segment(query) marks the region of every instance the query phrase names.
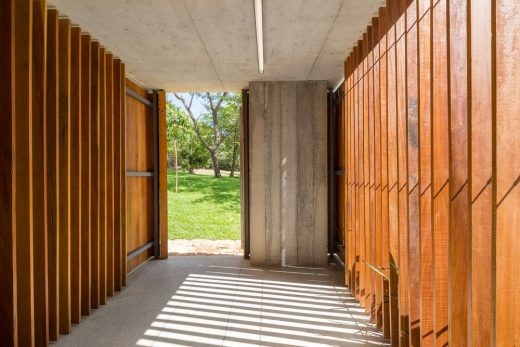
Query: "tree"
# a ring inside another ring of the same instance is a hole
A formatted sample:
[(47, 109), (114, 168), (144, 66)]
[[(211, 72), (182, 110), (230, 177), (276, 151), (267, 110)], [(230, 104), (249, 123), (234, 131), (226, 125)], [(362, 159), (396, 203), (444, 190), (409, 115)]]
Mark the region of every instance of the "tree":
[(193, 130), (189, 116), (169, 100), (167, 100), (167, 113), (166, 117), (167, 135), (167, 151), (169, 158), (169, 165), (173, 167), (174, 143), (176, 143), (178, 158), (178, 165), (183, 169), (191, 173), (197, 168), (201, 168), (210, 167), (210, 158), (207, 151), (201, 144)]
[[(187, 99), (184, 95), (175, 93), (175, 97), (181, 102), (191, 121), (193, 130), (200, 143), (210, 156), (215, 177), (221, 177), (221, 166), (219, 160), (220, 149), (224, 142), (233, 135), (238, 127), (238, 114), (235, 110), (239, 110), (240, 104), (240, 100), (236, 94), (224, 92), (225, 93), (189, 93)], [(196, 116), (193, 111), (193, 102), (195, 97), (200, 98), (203, 106), (206, 111)]]

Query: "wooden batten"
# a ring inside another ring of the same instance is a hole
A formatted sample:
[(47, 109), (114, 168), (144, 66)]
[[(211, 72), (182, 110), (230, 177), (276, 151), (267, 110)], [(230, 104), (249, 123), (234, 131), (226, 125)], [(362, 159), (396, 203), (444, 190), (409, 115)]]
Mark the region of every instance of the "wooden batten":
[(114, 209), (114, 122), (114, 87), (113, 83), (114, 79), (113, 74), (113, 55), (107, 52), (106, 61), (106, 123), (106, 185), (106, 247), (106, 275), (107, 279), (106, 288), (108, 297), (114, 295)]
[(90, 169), (91, 195), (90, 199), (91, 219), (90, 225), (91, 249), (91, 308), (95, 309), (99, 308), (100, 302), (100, 220), (99, 216), (100, 198), (100, 144), (99, 133), (100, 111), (100, 43), (96, 41), (92, 41), (90, 48), (91, 52), (91, 81), (90, 85), (91, 91), (90, 146), (90, 154), (91, 158)]
[(113, 168), (114, 172), (114, 250), (113, 258), (114, 270), (114, 290), (120, 291), (122, 287), (122, 258), (123, 260), (122, 249), (121, 220), (121, 185), (124, 178), (121, 174), (122, 171), (121, 166), (121, 123), (122, 103), (119, 101), (124, 97), (124, 93), (121, 70), (121, 61), (118, 59), (113, 59), (113, 79), (114, 101), (114, 117), (113, 126), (114, 136), (113, 140), (114, 144), (114, 164)]
[(70, 269), (71, 252), (70, 245), (70, 213), (71, 209), (70, 200), (70, 99), (71, 29), (71, 23), (69, 19), (59, 19), (58, 36), (58, 134), (58, 144), (59, 148), (58, 157), (58, 200), (59, 216), (58, 220), (59, 248), (59, 282), (59, 330), (61, 334), (70, 334), (71, 324), (70, 298), (71, 292)]
[(13, 140), (14, 154), (14, 173), (16, 178), (14, 182), (15, 196), (14, 216), (15, 220), (16, 268), (16, 287), (17, 293), (16, 314), (18, 346), (31, 346), (35, 343), (34, 328), (34, 296), (33, 231), (33, 208), (32, 155), (33, 137), (31, 132), (32, 126), (32, 95), (33, 91), (32, 76), (33, 70), (32, 66), (33, 4), (32, 0), (17, 1), (14, 11), (14, 59), (14, 104), (15, 116)]
[(45, 0), (33, 1), (33, 39), (32, 82), (33, 86), (32, 103), (32, 128), (33, 182), (33, 235), (34, 289), (34, 312), (35, 328), (35, 345), (47, 345), (49, 341), (48, 294), (48, 257), (47, 204), (46, 131), (46, 88), (47, 30), (47, 8)]
[(81, 40), (81, 29), (78, 27), (72, 27), (71, 32), (71, 62), (70, 93), (70, 199), (71, 208), (70, 213), (70, 236), (71, 258), (71, 322), (75, 324), (79, 323), (81, 319), (81, 280), (82, 276), (81, 269), (81, 235), (82, 215), (81, 202), (82, 198), (81, 183), (82, 183), (81, 170), (82, 159), (81, 154), (82, 136), (81, 127), (82, 123), (81, 114), (82, 102), (81, 79), (82, 75), (81, 66), (82, 61)]
[(14, 138), (13, 130), (16, 119), (14, 74), (15, 70), (15, 63), (12, 51), (14, 44), (15, 29), (14, 22), (14, 14), (15, 0), (0, 1), (0, 41), (5, 44), (5, 48), (0, 51), (0, 74), (3, 78), (4, 83), (0, 83), (0, 120), (5, 129), (0, 137), (0, 153), (2, 157), (0, 164), (0, 191), (3, 197), (0, 203), (0, 231), (0, 246), (2, 250), (0, 254), (0, 272), (2, 276), (0, 283), (0, 291), (2, 295), (0, 302), (0, 339), (7, 346), (16, 346), (18, 339), (16, 316), (17, 301), (16, 274), (16, 223), (14, 214), (16, 189), (15, 188), (15, 179), (12, 169), (16, 170), (15, 161), (12, 149)]
[(106, 120), (107, 116), (106, 103), (106, 48), (100, 47), (100, 61), (99, 65), (100, 69), (99, 85), (100, 95), (99, 103), (100, 107), (99, 120), (99, 287), (100, 305), (106, 304), (107, 294), (106, 284), (107, 280), (106, 275), (107, 271), (106, 267), (107, 247), (107, 218), (106, 181)]
[(160, 238), (160, 259), (168, 259), (168, 194), (167, 177), (168, 173), (167, 152), (167, 147), (166, 100), (166, 92), (162, 90), (158, 92), (157, 106), (158, 108), (158, 127), (159, 167), (159, 216)]
[(91, 127), (91, 51), (91, 36), (82, 33), (81, 40), (81, 140), (81, 198), (80, 207), (82, 212), (81, 217), (81, 316), (85, 316), (90, 314), (91, 306), (91, 207), (90, 203), (91, 199), (91, 135), (90, 131)]
[(48, 250), (48, 287), (49, 295), (48, 299), (49, 333), (49, 339), (53, 341), (57, 340), (59, 335), (59, 281), (58, 283), (59, 248), (58, 225), (59, 213), (58, 177), (59, 179), (58, 162), (59, 145), (58, 140), (58, 51), (58, 11), (51, 9), (48, 10), (47, 31), (47, 59), (46, 120), (46, 159), (47, 181), (47, 216)]

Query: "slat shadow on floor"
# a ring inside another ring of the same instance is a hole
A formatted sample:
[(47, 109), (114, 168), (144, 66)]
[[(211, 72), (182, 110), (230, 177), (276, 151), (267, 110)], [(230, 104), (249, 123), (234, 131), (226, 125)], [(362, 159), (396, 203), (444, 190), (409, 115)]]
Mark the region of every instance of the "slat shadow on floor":
[(173, 257), (165, 261), (150, 261), (130, 275), (128, 287), (105, 306), (96, 311), (73, 330), (72, 334), (61, 339), (57, 346), (245, 346), (387, 346), (387, 341), (383, 340), (381, 332), (369, 321), (368, 317), (343, 285), (342, 270), (334, 266), (317, 268), (295, 267), (251, 267), (247, 261), (238, 256), (210, 256), (206, 257)]

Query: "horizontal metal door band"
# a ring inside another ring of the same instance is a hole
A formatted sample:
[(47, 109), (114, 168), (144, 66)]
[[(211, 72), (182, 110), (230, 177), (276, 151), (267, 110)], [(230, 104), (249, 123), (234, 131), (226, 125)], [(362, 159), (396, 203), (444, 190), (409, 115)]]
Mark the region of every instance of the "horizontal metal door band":
[(127, 177), (152, 177), (154, 176), (154, 172), (150, 171), (127, 171), (126, 174)]
[(126, 94), (139, 101), (147, 106), (151, 108), (153, 108), (153, 104), (152, 101), (149, 100), (139, 94), (132, 89), (128, 87), (126, 87)]
[(142, 246), (127, 254), (127, 261), (132, 259), (139, 255), (148, 249), (153, 247), (154, 243), (153, 241)]

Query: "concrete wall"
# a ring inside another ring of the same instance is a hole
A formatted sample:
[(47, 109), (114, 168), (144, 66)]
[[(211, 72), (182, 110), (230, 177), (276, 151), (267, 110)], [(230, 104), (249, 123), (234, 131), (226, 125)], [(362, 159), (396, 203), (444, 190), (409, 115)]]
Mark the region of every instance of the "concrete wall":
[(250, 97), (250, 211), (251, 233), (251, 264), (316, 265), (327, 264), (327, 89), (326, 81), (304, 81), (302, 82), (250, 82)]

